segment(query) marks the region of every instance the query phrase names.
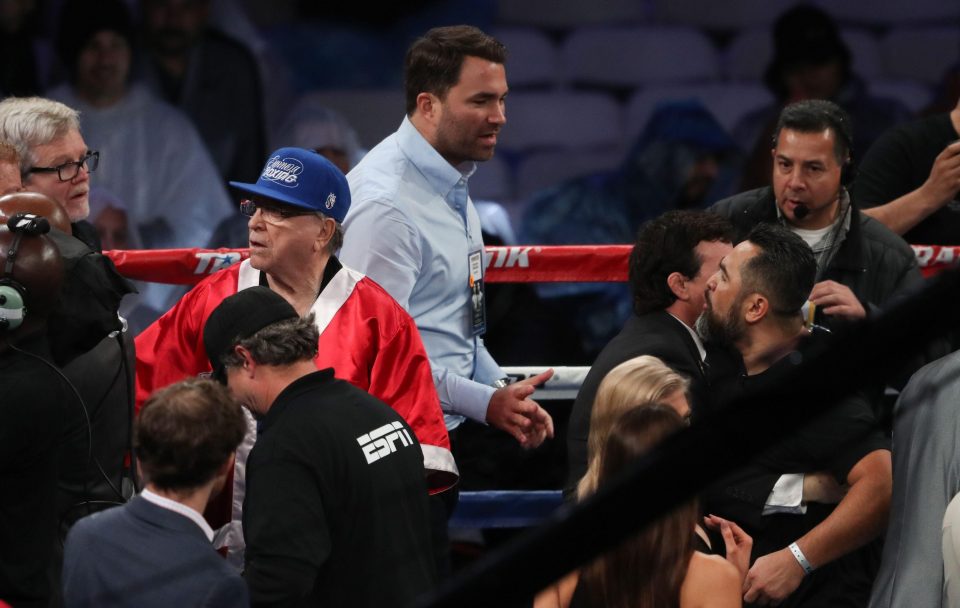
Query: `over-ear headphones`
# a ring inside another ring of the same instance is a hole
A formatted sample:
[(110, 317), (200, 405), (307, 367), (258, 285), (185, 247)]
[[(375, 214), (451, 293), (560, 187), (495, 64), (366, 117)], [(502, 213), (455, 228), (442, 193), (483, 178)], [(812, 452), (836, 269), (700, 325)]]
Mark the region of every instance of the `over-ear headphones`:
[(14, 239), (7, 253), (2, 275), (0, 275), (0, 331), (13, 331), (21, 326), (27, 314), (27, 289), (13, 278), (13, 271), (21, 240), (24, 235), (37, 236), (49, 232), (50, 228), (49, 222), (45, 218), (29, 213), (17, 213), (7, 220), (7, 227), (14, 235)]

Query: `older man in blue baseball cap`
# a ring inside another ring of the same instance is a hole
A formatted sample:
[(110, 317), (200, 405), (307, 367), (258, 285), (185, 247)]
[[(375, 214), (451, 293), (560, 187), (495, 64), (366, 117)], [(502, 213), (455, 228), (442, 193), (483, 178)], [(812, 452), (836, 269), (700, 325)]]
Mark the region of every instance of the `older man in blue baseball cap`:
[[(250, 259), (207, 277), (137, 338), (137, 401), (139, 406), (155, 389), (212, 369), (201, 339), (206, 320), (220, 302), (238, 291), (262, 284), (286, 299), (302, 317), (312, 312), (320, 333), (316, 363), (319, 368), (333, 367), (336, 376), (368, 391), (395, 409), (414, 430), (421, 444), (430, 490), (436, 493), (451, 486), (458, 477), (426, 353), (412, 318), (382, 288), (362, 274), (342, 265), (335, 255), (343, 240), (341, 224), (350, 206), (350, 192), (343, 173), (319, 153), (299, 148), (281, 148), (270, 155), (256, 184), (230, 182), (244, 197), (240, 203), (241, 212), (248, 216)], [(222, 526), (216, 541), (239, 557), (243, 545), (240, 525), (245, 457), (256, 438), (252, 430), (238, 453), (232, 493), (211, 505), (206, 514), (214, 528)]]

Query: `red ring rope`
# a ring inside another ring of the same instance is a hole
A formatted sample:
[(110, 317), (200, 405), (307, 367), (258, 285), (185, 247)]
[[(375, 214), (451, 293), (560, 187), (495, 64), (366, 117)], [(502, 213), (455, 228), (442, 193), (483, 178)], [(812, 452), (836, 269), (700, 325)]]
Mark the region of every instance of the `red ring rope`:
[[(485, 280), (492, 283), (499, 282), (621, 282), (627, 280), (630, 245), (584, 245), (580, 246), (532, 246), (486, 247), (488, 263)], [(195, 284), (207, 275), (248, 257), (247, 249), (221, 249), (211, 250), (194, 248), (190, 249), (145, 250), (117, 250), (104, 253), (113, 260), (121, 274), (132, 279), (153, 282), (179, 284)], [(913, 245), (914, 250), (924, 275), (929, 276), (955, 263), (960, 257), (960, 246)]]

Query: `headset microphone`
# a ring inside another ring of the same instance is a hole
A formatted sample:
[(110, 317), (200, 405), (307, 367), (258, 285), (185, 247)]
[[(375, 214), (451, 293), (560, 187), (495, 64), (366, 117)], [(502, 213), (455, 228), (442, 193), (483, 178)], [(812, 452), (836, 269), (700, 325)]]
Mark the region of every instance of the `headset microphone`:
[(27, 291), (25, 287), (15, 280), (12, 276), (21, 241), (24, 235), (35, 236), (46, 234), (50, 229), (50, 223), (44, 218), (34, 214), (21, 212), (14, 215), (7, 220), (7, 228), (15, 235), (12, 243), (6, 254), (6, 258), (0, 278), (0, 332), (16, 330), (22, 325), (27, 314), (26, 297)]
[(31, 236), (36, 236), (48, 233), (50, 229), (50, 223), (46, 218), (30, 213), (25, 213), (21, 212), (15, 214), (8, 219), (7, 226), (12, 233), (22, 233)]
[(797, 205), (794, 209), (794, 215), (797, 220), (803, 220), (810, 212), (808, 207), (804, 205)]

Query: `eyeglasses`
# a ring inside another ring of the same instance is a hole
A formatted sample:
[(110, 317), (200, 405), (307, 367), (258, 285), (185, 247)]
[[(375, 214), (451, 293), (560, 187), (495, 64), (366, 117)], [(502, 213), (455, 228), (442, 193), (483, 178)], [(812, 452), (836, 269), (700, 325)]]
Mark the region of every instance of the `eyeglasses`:
[(63, 182), (70, 181), (76, 178), (79, 173), (81, 167), (85, 167), (88, 173), (96, 170), (99, 164), (99, 151), (88, 151), (80, 160), (66, 162), (54, 167), (34, 167), (29, 169), (27, 173), (51, 173), (56, 172), (60, 181)]
[(293, 217), (307, 215), (314, 215), (318, 212), (312, 210), (302, 209), (259, 202), (247, 199), (240, 201), (240, 210), (243, 215), (249, 217), (253, 217), (259, 208), (262, 218), (269, 222), (275, 223)]

